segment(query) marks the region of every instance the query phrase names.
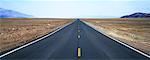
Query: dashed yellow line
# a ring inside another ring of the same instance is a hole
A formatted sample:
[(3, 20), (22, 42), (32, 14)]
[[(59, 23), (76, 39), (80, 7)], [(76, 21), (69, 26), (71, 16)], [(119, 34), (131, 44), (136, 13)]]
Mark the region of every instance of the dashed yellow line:
[(82, 57), (81, 56), (81, 48), (78, 48), (78, 58)]
[(78, 35), (78, 39), (79, 38), (82, 36)]
[(81, 32), (79, 29), (78, 32)]

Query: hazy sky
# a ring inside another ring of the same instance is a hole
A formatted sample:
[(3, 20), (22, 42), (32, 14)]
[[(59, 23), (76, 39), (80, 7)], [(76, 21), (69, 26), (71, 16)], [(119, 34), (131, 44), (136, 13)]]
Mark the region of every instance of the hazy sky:
[(43, 17), (60, 18), (115, 18), (119, 17), (123, 15), (130, 14), (137, 12), (141, 12), (150, 13), (150, 0), (0, 0), (0, 7), (2, 8), (9, 9), (21, 12), (27, 14), (32, 15), (36, 17)]

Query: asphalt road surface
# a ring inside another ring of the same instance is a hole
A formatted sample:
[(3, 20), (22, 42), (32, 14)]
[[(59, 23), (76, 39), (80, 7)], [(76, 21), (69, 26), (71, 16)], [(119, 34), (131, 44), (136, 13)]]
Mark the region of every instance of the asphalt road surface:
[(123, 45), (120, 44), (114, 41), (100, 33), (87, 25), (78, 19), (76, 21), (71, 24), (67, 26), (61, 30), (50, 36), (42, 40), (17, 51), (5, 56), (1, 58), (0, 59), (5, 60), (88, 60), (86, 59), (93, 60), (150, 60), (150, 59), (128, 48)]

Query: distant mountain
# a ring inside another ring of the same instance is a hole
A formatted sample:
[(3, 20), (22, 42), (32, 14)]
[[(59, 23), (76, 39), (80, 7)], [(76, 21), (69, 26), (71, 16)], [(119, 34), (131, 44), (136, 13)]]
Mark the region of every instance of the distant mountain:
[(2, 8), (0, 8), (0, 18), (31, 18), (33, 16), (25, 14), (24, 14), (16, 11), (4, 9)]
[(121, 18), (150, 18), (150, 13), (144, 13), (139, 12), (129, 15), (122, 16)]

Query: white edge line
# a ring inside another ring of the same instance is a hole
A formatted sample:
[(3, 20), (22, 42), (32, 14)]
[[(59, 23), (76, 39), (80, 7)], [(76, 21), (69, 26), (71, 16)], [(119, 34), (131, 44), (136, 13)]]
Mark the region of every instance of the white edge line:
[(143, 53), (143, 52), (138, 50), (135, 48), (130, 46), (125, 43), (118, 40), (108, 35), (103, 31), (99, 29), (98, 29), (93, 25), (90, 23), (83, 21), (81, 22), (83, 22), (89, 26), (93, 28), (97, 31), (101, 33), (115, 41), (131, 49), (149, 58), (150, 58), (150, 56), (147, 54)]
[(65, 25), (56, 27), (57, 28), (59, 28), (55, 30), (47, 35), (40, 38), (34, 41), (28, 43), (22, 46), (12, 50), (8, 52), (1, 55), (0, 54), (0, 58), (1, 58), (7, 55), (19, 50), (30, 45), (39, 41), (51, 35), (52, 35), (57, 32), (69, 25), (73, 23), (74, 22), (75, 22), (75, 20), (72, 22)]

